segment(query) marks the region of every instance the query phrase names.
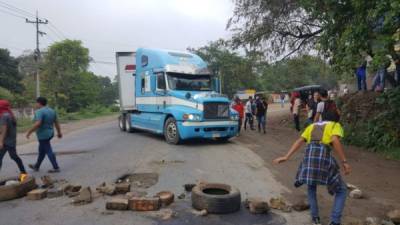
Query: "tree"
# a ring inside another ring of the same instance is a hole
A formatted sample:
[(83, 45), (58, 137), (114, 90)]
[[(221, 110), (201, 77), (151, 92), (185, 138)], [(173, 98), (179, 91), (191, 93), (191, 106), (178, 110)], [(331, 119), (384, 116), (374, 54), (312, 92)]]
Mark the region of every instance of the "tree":
[(18, 67), (18, 60), (11, 56), (10, 57), (10, 52), (6, 49), (0, 49), (0, 87), (7, 89), (11, 92), (19, 93), (23, 91), (23, 87), (20, 82), (23, 77), (20, 72), (19, 74)]
[(327, 63), (318, 57), (303, 55), (295, 58), (283, 60), (270, 65), (266, 67), (260, 79), (260, 82), (264, 90), (273, 91), (291, 90), (294, 88), (307, 85), (319, 84), (326, 88), (330, 89), (336, 86), (338, 78)]
[(234, 16), (229, 21), (227, 27), (234, 32), (232, 43), (235, 48), (239, 46), (265, 49), (268, 54), (276, 58), (286, 58), (296, 53), (313, 49), (318, 50), (325, 56), (330, 58), (332, 63), (342, 70), (348, 70), (354, 67), (365, 54), (369, 54), (373, 56), (375, 66), (385, 64), (387, 54), (394, 54), (394, 41), (393, 36), (400, 25), (400, 2), (396, 0), (344, 0), (340, 1), (330, 0), (235, 0)]
[(47, 94), (50, 100), (58, 106), (64, 108), (68, 111), (75, 111), (88, 104), (89, 99), (93, 100), (92, 96), (94, 92), (91, 87), (94, 83), (93, 73), (88, 73), (87, 71), (89, 64), (89, 50), (83, 47), (81, 41), (73, 40), (63, 40), (65, 41), (58, 42), (50, 46), (47, 53), (44, 58), (43, 88)]
[(229, 96), (233, 96), (235, 92), (241, 89), (254, 88), (258, 88), (258, 77), (255, 72), (256, 72), (256, 61), (249, 57), (243, 57), (232, 51), (228, 48), (223, 40), (217, 40), (219, 41), (212, 42), (208, 45), (197, 49), (190, 49), (188, 50), (195, 53), (198, 55), (208, 63), (209, 69), (220, 76), (222, 84), (222, 92)]
[(116, 100), (118, 96), (118, 90), (117, 83), (115, 82), (111, 82), (110, 78), (108, 77), (103, 77), (99, 76), (97, 77), (100, 89), (100, 93), (97, 101), (101, 104), (105, 106), (110, 106), (114, 105)]

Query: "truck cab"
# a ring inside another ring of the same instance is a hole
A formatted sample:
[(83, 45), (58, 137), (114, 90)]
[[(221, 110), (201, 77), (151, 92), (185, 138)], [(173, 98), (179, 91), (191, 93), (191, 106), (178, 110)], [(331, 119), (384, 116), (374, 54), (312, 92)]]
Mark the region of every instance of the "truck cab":
[(166, 50), (141, 48), (134, 52), (116, 52), (120, 99), (121, 114), (119, 118), (120, 130), (132, 132), (136, 129), (144, 130), (163, 135), (168, 143), (177, 144), (183, 140), (195, 138), (210, 138), (222, 140), (227, 140), (238, 133), (238, 113), (231, 109), (229, 99), (220, 93), (220, 84), (218, 76), (214, 75), (209, 71), (205, 62), (198, 56), (192, 53)]

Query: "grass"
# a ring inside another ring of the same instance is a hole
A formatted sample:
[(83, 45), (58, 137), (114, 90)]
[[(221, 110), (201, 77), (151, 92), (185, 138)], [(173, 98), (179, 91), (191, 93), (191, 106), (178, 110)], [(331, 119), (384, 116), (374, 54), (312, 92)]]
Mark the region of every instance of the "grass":
[[(117, 113), (115, 109), (114, 108), (98, 107), (89, 107), (89, 108), (81, 110), (80, 112), (66, 113), (65, 111), (61, 110), (60, 110), (58, 114), (59, 120), (62, 123), (66, 123), (72, 121), (77, 121), (86, 119), (90, 119), (98, 117), (106, 116), (115, 114)], [(21, 118), (17, 120), (17, 132), (25, 132), (30, 129), (29, 128), (33, 126), (33, 122), (32, 119), (28, 118)]]

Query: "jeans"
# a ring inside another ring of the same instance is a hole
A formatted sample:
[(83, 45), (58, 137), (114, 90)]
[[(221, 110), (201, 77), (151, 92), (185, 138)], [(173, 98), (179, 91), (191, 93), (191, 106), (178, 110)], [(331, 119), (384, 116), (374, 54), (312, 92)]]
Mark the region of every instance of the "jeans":
[(295, 114), (293, 114), (294, 121), (296, 130), (299, 131), (300, 131), (300, 124), (299, 115)]
[[(342, 183), (336, 192), (333, 207), (331, 213), (331, 222), (337, 223), (340, 224), (341, 222), (342, 212), (344, 208), (347, 195), (347, 189), (343, 181)], [(312, 218), (319, 217), (319, 211), (317, 197), (317, 186), (315, 185), (308, 185), (308, 201), (310, 205), (311, 215)]]
[(244, 124), (244, 128), (246, 131), (247, 123), (249, 123), (250, 129), (254, 129), (253, 122), (253, 117), (252, 113), (246, 113), (246, 116)]
[(0, 149), (0, 170), (2, 166), (2, 161), (4, 156), (7, 151), (11, 159), (13, 159), (16, 163), (21, 173), (26, 173), (26, 171), (24, 167), (23, 163), (19, 156), (17, 155), (16, 151), (16, 147), (12, 147), (5, 145), (4, 145), (3, 149)]
[(367, 90), (366, 78), (365, 77), (357, 76), (358, 88), (359, 91), (363, 90)]
[(382, 68), (381, 70), (380, 68), (374, 78), (373, 83), (371, 90), (374, 91), (376, 91), (377, 88), (379, 88), (379, 91), (384, 91), (385, 86), (386, 74), (386, 69)]
[(261, 129), (261, 127), (264, 132), (266, 129), (266, 115), (257, 115), (258, 127), (259, 132)]
[(281, 99), (281, 108), (284, 108), (285, 100), (283, 99)]
[(34, 168), (39, 169), (41, 164), (45, 157), (47, 155), (54, 169), (59, 169), (59, 167), (57, 163), (55, 154), (53, 152), (52, 147), (50, 142), (52, 138), (44, 140), (39, 140), (39, 153), (37, 161)]

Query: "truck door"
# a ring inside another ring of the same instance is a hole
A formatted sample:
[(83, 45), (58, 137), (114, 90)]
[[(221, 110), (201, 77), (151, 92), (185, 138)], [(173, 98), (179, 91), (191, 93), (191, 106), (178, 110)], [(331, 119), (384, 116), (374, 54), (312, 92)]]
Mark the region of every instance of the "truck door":
[(117, 72), (117, 77), (119, 85), (120, 108), (124, 111), (132, 110), (136, 109), (135, 92), (135, 86), (136, 64), (136, 52), (116, 52)]
[(166, 107), (167, 103), (167, 95), (166, 84), (165, 73), (163, 72), (157, 72), (156, 74), (155, 72), (156, 80), (156, 98), (157, 108), (159, 112), (163, 112)]

